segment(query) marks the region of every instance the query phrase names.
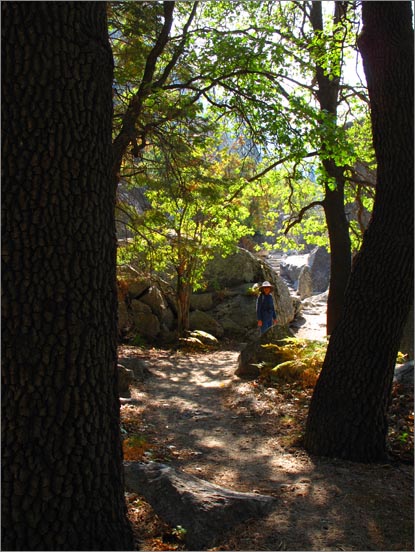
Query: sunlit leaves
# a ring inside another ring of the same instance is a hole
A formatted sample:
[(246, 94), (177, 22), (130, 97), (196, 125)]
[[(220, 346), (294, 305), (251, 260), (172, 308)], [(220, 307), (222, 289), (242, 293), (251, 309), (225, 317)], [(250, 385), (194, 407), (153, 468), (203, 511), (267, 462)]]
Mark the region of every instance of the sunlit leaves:
[(141, 269), (163, 272), (173, 278), (177, 275), (194, 289), (202, 283), (200, 279), (207, 261), (217, 252), (230, 252), (241, 236), (247, 233), (247, 228), (242, 222), (248, 213), (241, 200), (244, 180), (241, 176), (246, 167), (241, 157), (223, 146), (223, 140), (211, 133), (199, 136), (196, 144), (187, 129), (175, 127), (169, 138), (175, 146), (163, 148), (163, 143), (147, 149), (144, 173), (130, 179), (145, 188), (145, 195), (151, 206), (135, 223), (136, 229), (134, 243), (121, 254), (134, 259)]
[[(233, 204), (247, 186), (246, 178), (253, 174), (255, 162), (290, 157), (284, 177), (277, 175), (278, 189), (274, 192), (258, 180), (252, 185), (250, 213), (246, 216), (227, 207), (229, 220), (238, 218), (264, 233), (278, 231), (278, 244), (287, 246), (309, 238), (318, 244), (327, 241), (322, 207), (311, 208), (302, 218), (301, 225), (285, 236), (284, 228), (309, 202), (323, 199), (324, 189), (334, 190), (338, 184), (318, 164), (302, 169), (302, 160), (311, 151), (318, 152), (320, 161), (330, 160), (338, 167), (346, 167), (346, 178), (352, 177), (352, 168), (358, 159), (369, 163), (370, 133), (365, 122), (358, 128), (348, 124), (357, 117), (364, 120), (361, 102), (350, 88), (341, 88), (347, 81), (341, 69), (348, 50), (352, 51), (355, 35), (350, 18), (335, 22), (333, 15), (334, 2), (323, 3), (323, 27), (319, 32), (310, 24), (311, 3), (246, 1), (241, 6), (231, 0), (199, 3), (196, 16), (184, 38), (182, 33), (194, 3), (176, 3), (170, 39), (157, 64), (154, 81), (161, 76), (180, 42), (182, 50), (167, 80), (159, 86), (150, 85), (149, 93), (143, 97), (141, 111), (134, 130), (142, 143), (140, 157), (136, 159), (127, 151), (123, 172), (125, 178), (134, 178), (135, 185), (145, 187), (157, 211), (139, 222), (150, 227), (163, 226), (164, 213), (168, 212), (171, 227), (167, 238), (161, 231), (150, 247), (147, 234), (142, 235), (140, 248), (154, 265), (156, 252), (163, 252), (164, 258), (169, 254), (169, 240), (183, 221), (187, 221), (180, 231), (189, 236), (196, 235), (207, 216), (217, 236), (223, 237), (214, 212), (206, 206), (226, 201), (221, 190), (225, 183)], [(154, 45), (163, 23), (163, 2), (123, 2), (110, 5), (111, 37), (116, 65), (116, 121), (136, 92), (142, 77), (147, 55)], [(315, 67), (320, 67), (329, 80), (342, 79), (336, 114), (320, 109)], [(371, 206), (363, 188), (354, 185), (346, 191), (347, 201), (360, 203), (364, 211)], [(234, 142), (243, 139), (245, 143), (233, 158), (223, 156), (230, 134)], [(220, 126), (225, 123), (228, 130), (222, 136), (221, 157), (216, 160), (212, 142), (219, 138)], [(361, 224), (352, 222), (352, 231), (358, 235), (362, 228)], [(202, 121), (210, 120), (209, 132)], [(163, 195), (165, 188), (170, 196), (169, 202)], [(226, 235), (232, 235), (228, 222)]]

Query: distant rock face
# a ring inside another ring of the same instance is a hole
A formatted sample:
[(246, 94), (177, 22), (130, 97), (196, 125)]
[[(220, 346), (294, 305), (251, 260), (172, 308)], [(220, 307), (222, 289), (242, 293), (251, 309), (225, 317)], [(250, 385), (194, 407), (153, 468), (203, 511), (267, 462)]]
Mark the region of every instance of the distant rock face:
[[(190, 321), (190, 329), (208, 332), (218, 338), (225, 337), (233, 339), (244, 340), (251, 334), (257, 334), (256, 297), (250, 290), (255, 283), (259, 284), (268, 279), (274, 287), (273, 295), (279, 325), (287, 325), (295, 318), (296, 306), (284, 281), (263, 261), (244, 249), (238, 249), (236, 253), (226, 258), (218, 258), (210, 262), (206, 270), (205, 276), (208, 286), (203, 292), (193, 294), (191, 298)], [(174, 340), (177, 315), (175, 300), (166, 290), (147, 279), (141, 279), (130, 276), (119, 281), (119, 337), (138, 334), (150, 342), (168, 343)]]
[[(289, 281), (300, 294), (302, 299), (310, 296), (315, 293), (321, 293), (327, 290), (329, 286), (330, 276), (330, 255), (324, 247), (315, 247), (309, 254), (299, 255), (291, 255), (282, 260), (280, 266), (280, 272), (281, 276)], [(309, 270), (303, 270), (306, 266)]]
[(288, 256), (281, 261), (280, 268), (280, 272), (281, 276), (291, 282), (296, 290), (298, 287), (298, 281), (300, 273), (303, 267), (307, 265), (309, 254), (305, 254), (303, 255), (292, 255)]
[[(145, 196), (143, 188), (132, 188), (127, 185), (125, 181), (121, 181), (117, 188), (117, 200), (121, 203), (127, 204), (135, 210), (139, 215), (151, 207)], [(117, 236), (119, 240), (127, 239), (133, 236), (131, 229), (129, 228), (130, 218), (124, 211), (124, 210), (117, 205), (116, 208), (116, 218)]]
[(330, 280), (330, 255), (324, 247), (317, 247), (312, 251), (310, 252), (307, 263), (310, 268), (313, 291), (313, 293), (322, 293), (328, 289)]

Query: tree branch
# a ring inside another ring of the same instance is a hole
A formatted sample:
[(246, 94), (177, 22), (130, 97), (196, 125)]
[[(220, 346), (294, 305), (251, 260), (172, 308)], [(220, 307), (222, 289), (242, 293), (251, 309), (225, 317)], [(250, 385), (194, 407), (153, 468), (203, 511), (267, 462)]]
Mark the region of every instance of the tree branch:
[(196, 12), (199, 3), (200, 2), (196, 1), (193, 3), (193, 7), (188, 19), (183, 29), (182, 37), (178, 47), (176, 49), (170, 61), (166, 66), (161, 77), (154, 83), (153, 88), (157, 88), (162, 86), (166, 81), (172, 70), (176, 64), (180, 56), (183, 52), (187, 38), (189, 28), (195, 16)]
[[(251, 182), (259, 179), (273, 169), (282, 164), (288, 161), (294, 160), (296, 155), (292, 154), (284, 158), (280, 159), (269, 166), (259, 173), (251, 177), (246, 181)], [(320, 151), (313, 151), (301, 156), (301, 160), (319, 155)]]
[(311, 203), (300, 210), (298, 214), (292, 221), (288, 223), (284, 231), (284, 235), (288, 235), (287, 234), (292, 227), (301, 222), (306, 212), (311, 209), (317, 206), (321, 206), (324, 207), (324, 200), (322, 201), (316, 201)]
[(127, 148), (130, 143), (135, 143), (136, 139), (135, 124), (141, 112), (143, 101), (150, 92), (151, 88), (151, 84), (154, 74), (157, 62), (165, 47), (168, 42), (173, 19), (174, 1), (163, 1), (164, 13), (164, 24), (154, 46), (151, 51), (147, 59), (141, 83), (137, 92), (131, 100), (127, 110), (123, 117), (123, 122), (122, 127), (118, 135), (114, 140), (113, 145), (113, 154), (114, 158), (113, 167), (113, 177), (115, 182), (118, 182), (119, 174), (123, 156)]

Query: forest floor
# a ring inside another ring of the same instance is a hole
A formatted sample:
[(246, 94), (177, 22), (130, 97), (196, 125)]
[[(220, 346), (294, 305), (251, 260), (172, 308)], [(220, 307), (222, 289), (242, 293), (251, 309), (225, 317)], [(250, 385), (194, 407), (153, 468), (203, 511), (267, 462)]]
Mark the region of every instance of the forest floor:
[[(152, 374), (143, 383), (135, 382), (131, 390), (132, 402), (121, 406), (122, 427), (128, 436), (123, 449), (127, 460), (153, 460), (171, 465), (187, 473), (235, 491), (255, 492), (278, 497), (278, 506), (264, 519), (248, 522), (223, 536), (222, 540), (213, 550), (379, 550), (413, 551), (413, 387), (394, 386), (390, 415), (390, 460), (382, 464), (367, 465), (332, 459), (312, 457), (301, 446), (308, 406), (313, 390), (287, 384), (270, 387), (256, 381), (244, 381), (234, 375), (240, 346), (230, 344), (218, 351), (192, 352), (140, 348), (127, 346), (120, 347), (120, 356), (140, 358)], [(126, 494), (138, 550), (187, 550), (180, 538), (180, 528), (172, 528), (159, 518), (143, 498), (135, 494)], [(313, 324), (321, 327), (321, 319), (314, 318), (301, 328), (301, 337), (305, 337)]]

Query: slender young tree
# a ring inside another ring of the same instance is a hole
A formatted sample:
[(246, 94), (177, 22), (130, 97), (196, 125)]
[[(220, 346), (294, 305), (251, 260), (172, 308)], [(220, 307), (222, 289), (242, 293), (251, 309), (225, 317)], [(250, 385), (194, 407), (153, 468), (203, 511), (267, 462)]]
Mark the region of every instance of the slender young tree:
[(111, 128), (112, 118), (112, 57), (108, 42), (105, 2), (3, 2), (2, 7), (2, 129), (3, 141), (2, 256), (3, 295), (2, 302), (3, 353), (2, 384), (2, 550), (132, 550), (132, 533), (126, 516), (120, 433), (116, 357), (116, 307), (114, 189), (111, 178), (112, 160)]
[[(327, 306), (327, 336), (331, 334), (341, 314), (344, 300), (344, 295), (351, 268), (351, 244), (349, 234), (349, 227), (345, 212), (344, 190), (346, 181), (345, 174), (345, 167), (338, 164), (334, 155), (328, 154), (327, 150), (334, 149), (325, 135), (323, 114), (332, 118), (333, 124), (337, 125), (336, 119), (339, 104), (340, 86), (340, 77), (342, 69), (340, 56), (336, 55), (337, 60), (329, 73), (321, 61), (316, 63), (317, 98), (321, 111), (321, 154), (322, 164), (327, 177), (324, 184), (324, 197), (322, 204), (324, 209), (331, 252), (331, 272)], [(310, 12), (310, 19), (313, 29), (317, 36), (323, 32), (323, 25), (322, 2), (313, 0)], [(334, 5), (333, 24), (338, 26), (346, 16), (346, 2), (336, 1)], [(341, 38), (333, 42), (333, 46), (342, 51)]]
[(386, 417), (396, 356), (402, 332), (413, 298), (414, 259), (413, 254), (414, 219), (413, 152), (414, 65), (411, 2), (362, 2), (363, 29), (358, 42), (362, 54), (371, 103), (371, 113), (374, 144), (378, 164), (376, 197), (371, 221), (364, 237), (362, 247), (354, 264), (346, 294), (344, 312), (331, 337), (322, 371), (312, 398), (306, 427), (305, 446), (309, 452), (320, 455), (340, 457), (357, 461), (370, 462), (384, 459), (386, 451), (387, 421)]

